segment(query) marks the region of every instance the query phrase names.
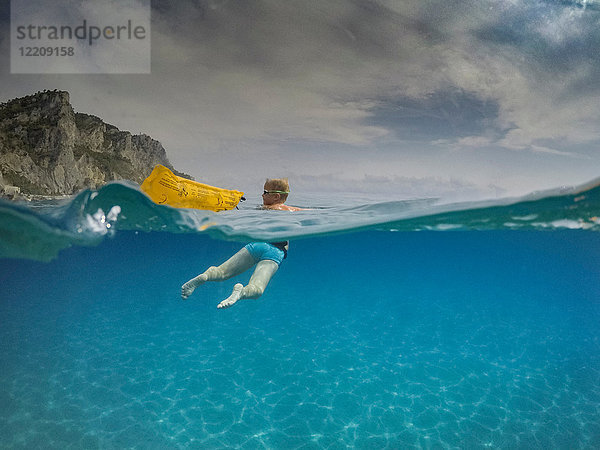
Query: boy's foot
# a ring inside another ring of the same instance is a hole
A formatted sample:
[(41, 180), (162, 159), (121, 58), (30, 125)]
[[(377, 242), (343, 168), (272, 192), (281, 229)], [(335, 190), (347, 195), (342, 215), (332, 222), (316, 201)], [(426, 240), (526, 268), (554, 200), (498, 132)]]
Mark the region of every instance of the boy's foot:
[(243, 285), (239, 283), (238, 283), (234, 285), (234, 286), (232, 294), (228, 298), (217, 305), (217, 308), (221, 309), (230, 307), (236, 303), (240, 298), (242, 289), (243, 289)]
[(185, 283), (181, 288), (181, 296), (183, 300), (187, 299), (194, 291), (198, 287), (207, 281), (207, 274), (203, 273)]

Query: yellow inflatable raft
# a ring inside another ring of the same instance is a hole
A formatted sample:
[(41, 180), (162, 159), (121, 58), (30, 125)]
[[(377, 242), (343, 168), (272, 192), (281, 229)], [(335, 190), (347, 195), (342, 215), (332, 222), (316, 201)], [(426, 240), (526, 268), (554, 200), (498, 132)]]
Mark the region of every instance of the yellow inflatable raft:
[(142, 191), (146, 193), (154, 202), (180, 208), (190, 208), (217, 211), (229, 210), (235, 208), (245, 193), (239, 191), (222, 189), (193, 181), (176, 175), (166, 167), (157, 164), (149, 176), (144, 181), (141, 186)]

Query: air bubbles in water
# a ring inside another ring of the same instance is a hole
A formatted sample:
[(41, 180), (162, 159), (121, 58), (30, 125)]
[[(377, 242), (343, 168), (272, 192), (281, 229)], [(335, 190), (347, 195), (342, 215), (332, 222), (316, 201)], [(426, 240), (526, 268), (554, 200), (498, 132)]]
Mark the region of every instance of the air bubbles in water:
[(84, 226), (79, 228), (78, 232), (90, 231), (91, 232), (105, 235), (110, 232), (113, 225), (117, 220), (118, 216), (121, 212), (121, 207), (115, 204), (106, 215), (100, 207), (93, 215), (87, 214), (86, 217)]

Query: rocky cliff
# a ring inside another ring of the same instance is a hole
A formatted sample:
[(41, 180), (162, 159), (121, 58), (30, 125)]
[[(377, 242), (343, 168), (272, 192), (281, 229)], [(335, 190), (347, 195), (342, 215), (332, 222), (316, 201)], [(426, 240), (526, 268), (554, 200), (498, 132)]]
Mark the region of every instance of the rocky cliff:
[(110, 181), (124, 179), (140, 183), (148, 176), (156, 164), (161, 164), (173, 169), (161, 143), (145, 135), (133, 135), (104, 122), (98, 117), (73, 111), (67, 91), (44, 91), (25, 97), (16, 99), (0, 105), (0, 195), (13, 196), (17, 193), (39, 195), (69, 195), (85, 188), (95, 189)]

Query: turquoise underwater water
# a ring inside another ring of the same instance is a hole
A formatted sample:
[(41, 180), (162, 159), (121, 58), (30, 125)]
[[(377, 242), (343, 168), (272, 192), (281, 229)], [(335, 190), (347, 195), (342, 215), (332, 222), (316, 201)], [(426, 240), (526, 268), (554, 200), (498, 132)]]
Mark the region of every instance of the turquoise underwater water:
[[(0, 447), (5, 448), (253, 448), (600, 448), (600, 238), (595, 215), (600, 213), (598, 187), (502, 204), (445, 206), (420, 201), (376, 208), (364, 204), (343, 209), (323, 209), (293, 216), (245, 208), (225, 214), (189, 213), (145, 203), (137, 189), (114, 184), (107, 192), (91, 193), (54, 205), (23, 206), (1, 203), (0, 290)], [(180, 299), (180, 285), (210, 265), (224, 261), (249, 239), (291, 237), (290, 252), (260, 300), (245, 300), (224, 311), (215, 308), (237, 282), (247, 283), (250, 272), (222, 283), (206, 283), (185, 302)], [(105, 213), (118, 203), (119, 215), (111, 221)]]

